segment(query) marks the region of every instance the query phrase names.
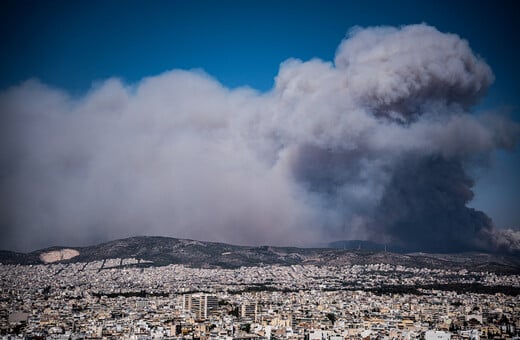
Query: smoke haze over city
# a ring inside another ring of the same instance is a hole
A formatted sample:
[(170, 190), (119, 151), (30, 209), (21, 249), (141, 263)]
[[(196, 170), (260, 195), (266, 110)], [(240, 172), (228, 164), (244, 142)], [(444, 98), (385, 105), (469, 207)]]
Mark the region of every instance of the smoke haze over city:
[(282, 58), (272, 87), (262, 91), (249, 86), (229, 87), (203, 68), (170, 69), (129, 82), (116, 75), (97, 82), (88, 91), (80, 93), (33, 78), (9, 86), (0, 92), (0, 204), (1, 249), (28, 250), (54, 245), (86, 244), (135, 235), (161, 235), (240, 244), (314, 246), (337, 240), (357, 239), (398, 245), (414, 251), (452, 252), (474, 250), (520, 252), (520, 231), (496, 224), (486, 211), (470, 206), (479, 169), (486, 168), (494, 153), (518, 149), (520, 126), (514, 116), (501, 108), (479, 108), (497, 78), (485, 58), (472, 50), (472, 42), (454, 32), (446, 32), (426, 23), (399, 26), (352, 26), (336, 47), (334, 58)]

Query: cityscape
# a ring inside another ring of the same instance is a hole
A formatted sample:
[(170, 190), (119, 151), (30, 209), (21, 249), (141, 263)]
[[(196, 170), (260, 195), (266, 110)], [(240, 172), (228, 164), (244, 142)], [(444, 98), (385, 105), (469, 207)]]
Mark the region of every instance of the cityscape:
[(1, 0), (0, 9), (0, 340), (154, 340), (520, 340), (520, 43), (520, 14), (517, 1), (418, 0)]
[(311, 340), (368, 339), (518, 339), (520, 334), (520, 275), (405, 267), (400, 265), (378, 264), (335, 267), (331, 266), (295, 265), (290, 266), (270, 265), (229, 269), (207, 269), (173, 265), (156, 267), (133, 257), (83, 263), (61, 263), (34, 265), (1, 265), (0, 332), (3, 339), (156, 339), (307, 339)]

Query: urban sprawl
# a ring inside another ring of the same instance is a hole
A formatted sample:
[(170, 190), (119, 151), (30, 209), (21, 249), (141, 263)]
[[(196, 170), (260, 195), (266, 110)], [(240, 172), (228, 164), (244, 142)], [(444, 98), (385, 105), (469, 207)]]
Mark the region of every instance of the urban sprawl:
[(409, 268), (396, 265), (358, 265), (342, 267), (320, 267), (311, 265), (242, 267), (237, 269), (203, 269), (174, 265), (154, 267), (138, 259), (112, 259), (98, 262), (38, 265), (0, 265), (1, 294), (0, 299), (0, 339), (38, 338), (59, 339), (268, 339), (298, 339), (321, 340), (360, 339), (520, 339), (520, 275), (498, 275), (493, 273)]

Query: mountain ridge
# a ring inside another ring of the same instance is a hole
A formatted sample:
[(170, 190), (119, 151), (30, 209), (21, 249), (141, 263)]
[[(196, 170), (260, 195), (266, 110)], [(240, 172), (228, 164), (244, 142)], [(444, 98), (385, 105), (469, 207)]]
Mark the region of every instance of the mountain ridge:
[[(173, 264), (180, 264), (191, 267), (206, 268), (232, 268), (268, 265), (322, 265), (339, 266), (375, 264), (379, 263), (421, 268), (425, 267), (442, 269), (497, 272), (498, 273), (520, 273), (520, 259), (514, 255), (485, 253), (479, 252), (445, 254), (417, 253), (395, 253), (382, 250), (358, 249), (309, 248), (269, 246), (250, 246), (234, 245), (223, 243), (182, 239), (160, 236), (136, 236), (83, 247), (66, 247), (56, 246), (25, 253), (0, 250), (0, 263), (5, 264), (24, 265), (49, 263), (42, 260), (52, 258), (52, 263), (68, 263), (102, 261), (109, 259), (117, 259), (133, 258), (139, 260), (138, 265), (157, 266)], [(63, 258), (64, 253), (69, 254), (70, 258)]]

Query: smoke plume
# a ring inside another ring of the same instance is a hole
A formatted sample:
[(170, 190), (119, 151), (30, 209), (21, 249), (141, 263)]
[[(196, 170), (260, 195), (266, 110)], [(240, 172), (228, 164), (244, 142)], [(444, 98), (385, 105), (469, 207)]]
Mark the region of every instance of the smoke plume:
[(485, 213), (467, 207), (474, 183), (467, 170), (473, 160), (490, 154), (495, 149), (516, 147), (520, 126), (497, 114), (480, 115), (470, 112), (494, 80), (490, 67), (471, 50), (467, 42), (456, 35), (442, 33), (425, 24), (395, 28), (385, 27), (352, 29), (338, 48), (334, 62), (290, 59), (282, 63), (273, 88), (264, 94), (248, 88), (228, 89), (202, 71), (173, 70), (129, 85), (110, 78), (79, 97), (31, 79), (0, 94), (1, 133), (0, 160), (0, 207), (1, 248), (28, 250), (56, 244), (85, 244), (133, 235), (164, 235), (242, 244), (313, 245), (339, 239), (365, 239), (402, 245), (414, 250), (437, 251), (519, 249), (517, 231), (496, 229)]

